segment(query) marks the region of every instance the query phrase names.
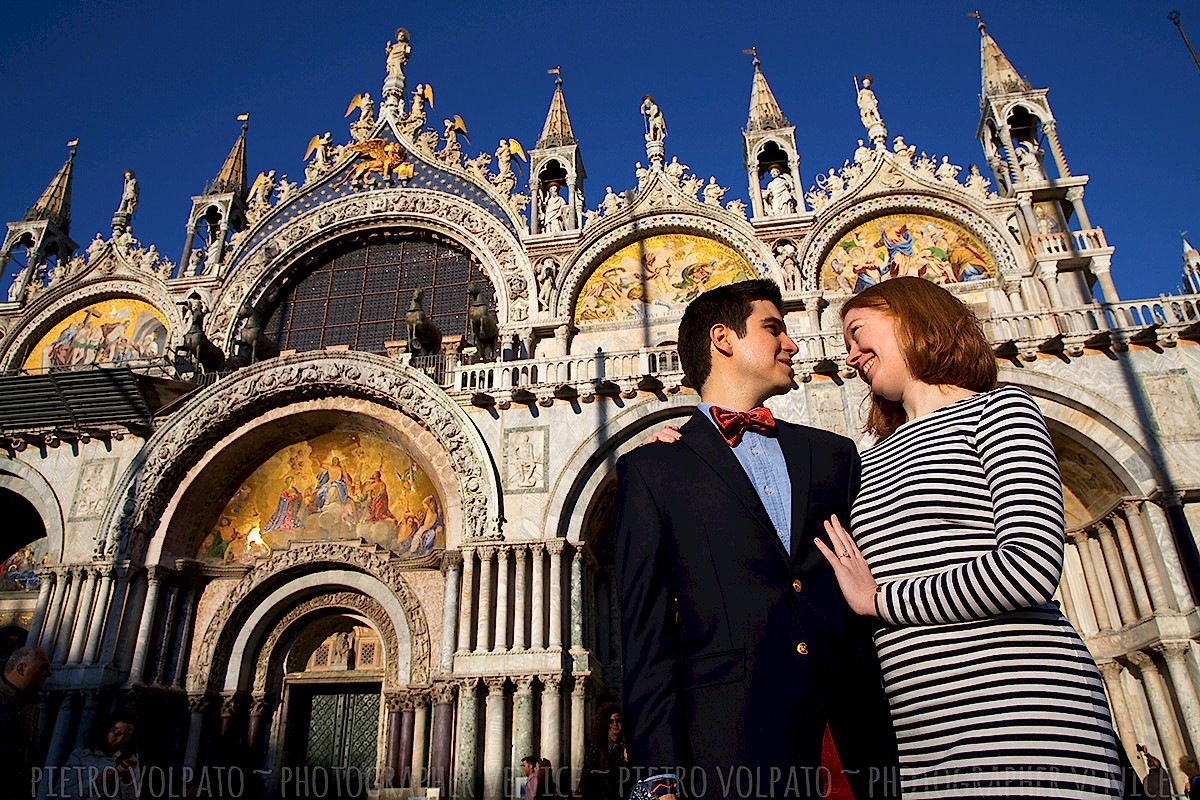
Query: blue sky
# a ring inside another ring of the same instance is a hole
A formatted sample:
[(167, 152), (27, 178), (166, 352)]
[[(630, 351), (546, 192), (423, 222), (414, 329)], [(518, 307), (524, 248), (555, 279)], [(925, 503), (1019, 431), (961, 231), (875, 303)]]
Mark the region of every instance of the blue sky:
[(305, 147), (312, 134), (331, 130), (336, 142), (348, 139), (345, 105), (359, 91), (378, 99), (384, 72), (384, 44), (399, 25), (413, 34), (408, 82), (434, 85), (436, 118), (459, 113), (469, 126), (471, 155), (510, 135), (531, 148), (540, 130), (554, 84), (546, 69), (561, 64), (567, 101), (586, 167), (588, 205), (595, 207), (608, 184), (619, 190), (634, 185), (633, 162), (644, 159), (640, 98), (652, 92), (668, 123), (667, 153), (745, 196), (741, 148), (752, 70), (743, 49), (756, 45), (773, 91), (796, 130), (806, 190), (815, 175), (850, 158), (862, 131), (855, 104), (853, 76), (871, 72), (889, 134), (962, 165), (984, 162), (978, 142), (979, 36), (967, 12), (977, 7), (1014, 66), (1037, 87), (1047, 87), (1071, 171), (1092, 177), (1085, 200), (1090, 217), (1116, 248), (1112, 273), (1125, 299), (1173, 291), (1180, 281), (1180, 229), (1193, 229), (1193, 243), (1200, 243), (1200, 165), (1193, 150), (1200, 124), (1200, 77), (1167, 13), (1177, 7), (1195, 42), (1200, 45), (1200, 2), (916, 2), (804, 3), (566, 2), (338, 4), (223, 2), (174, 6), (133, 0), (126, 2), (24, 3), (6, 10), (0, 34), (0, 100), (6, 112), (0, 159), (0, 221), (17, 220), (35, 200), (66, 155), (66, 141), (79, 137), (71, 234), (82, 245), (108, 226), (121, 195), (122, 169), (135, 169), (142, 187), (133, 234), (177, 261), (191, 198), (213, 177), (238, 133), (237, 113), (250, 112), (249, 159), (251, 176), (269, 168), (299, 180)]

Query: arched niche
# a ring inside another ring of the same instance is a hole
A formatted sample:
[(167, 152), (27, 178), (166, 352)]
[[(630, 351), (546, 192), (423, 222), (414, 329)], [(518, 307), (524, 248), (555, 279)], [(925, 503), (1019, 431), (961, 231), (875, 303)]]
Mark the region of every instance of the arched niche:
[(61, 294), (48, 293), (39, 298), (39, 303), (28, 321), (10, 331), (0, 361), (8, 369), (48, 370), (90, 366), (94, 364), (118, 366), (127, 365), (137, 366), (160, 362), (171, 357), (180, 335), (177, 311), (167, 296), (136, 281), (119, 279), (107, 279), (85, 287), (73, 287)]
[[(346, 396), (296, 402), (270, 410), (237, 428), (213, 445), (179, 485), (147, 553), (148, 563), (169, 563), (180, 557), (214, 565), (254, 563), (258, 558), (269, 558), (295, 541), (339, 541), (361, 539), (420, 565), (432, 561), (451, 539), (456, 547), (463, 539), (463, 517), (456, 474), (435, 435), (397, 411)], [(428, 497), (440, 522), (433, 531), (422, 528)]]
[(0, 457), (0, 518), (5, 520), (0, 537), (0, 557), (8, 558), (23, 548), (44, 540), (44, 544), (37, 544), (34, 552), (37, 561), (55, 564), (60, 562), (64, 541), (64, 515), (58, 498), (50, 484), (40, 472), (21, 461)]
[[(396, 361), (364, 353), (321, 352), (281, 357), (256, 364), (194, 394), (150, 439), (121, 477), (101, 525), (98, 557), (129, 557), (155, 564), (166, 542), (189, 541), (196, 529), (178, 509), (195, 482), (196, 501), (221, 502), (220, 489), (229, 485), (210, 466), (215, 455), (234, 452), (227, 464), (238, 458), (249, 464), (262, 460), (247, 454), (254, 441), (285, 445), (289, 435), (296, 441), (309, 431), (272, 433), (255, 424), (266, 416), (308, 401), (315, 401), (306, 411), (345, 411), (385, 423), (428, 458), (431, 474), (452, 474), (454, 478), (441, 483), (450, 541), (496, 537), (499, 533), (500, 499), (497, 471), (486, 446), (467, 414), (422, 373)], [(244, 439), (242, 435), (258, 430), (254, 436)]]

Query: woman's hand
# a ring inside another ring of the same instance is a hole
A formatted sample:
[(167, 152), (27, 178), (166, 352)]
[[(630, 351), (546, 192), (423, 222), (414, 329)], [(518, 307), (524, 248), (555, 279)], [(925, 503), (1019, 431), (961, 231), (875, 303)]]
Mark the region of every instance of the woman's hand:
[(832, 551), (818, 536), (814, 541), (817, 547), (831, 565), (840, 588), (850, 608), (859, 615), (873, 618), (878, 616), (875, 605), (875, 597), (878, 590), (878, 585), (861, 553), (851, 536), (842, 526), (836, 515), (823, 524), (833, 547)]
[(664, 425), (661, 429), (643, 443), (643, 445), (655, 442), (673, 443), (679, 441), (682, 435), (676, 427), (669, 425)]

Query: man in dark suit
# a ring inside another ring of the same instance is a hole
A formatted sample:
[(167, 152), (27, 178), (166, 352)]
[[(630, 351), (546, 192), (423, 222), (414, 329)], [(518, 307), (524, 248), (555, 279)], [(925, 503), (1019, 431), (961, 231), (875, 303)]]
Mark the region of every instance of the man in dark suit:
[[(823, 431), (773, 420), (761, 403), (791, 390), (796, 346), (785, 331), (780, 291), (772, 281), (754, 280), (710, 290), (689, 304), (679, 328), (679, 353), (685, 374), (702, 395), (698, 409), (679, 432), (679, 443), (654, 442), (622, 457), (617, 464), (616, 533), (624, 673), (624, 705), (630, 764), (642, 770), (642, 790), (698, 796), (816, 797), (828, 790), (819, 783), (823, 735), (828, 724), (847, 778), (857, 798), (897, 796), (895, 743), (869, 630), (845, 605), (828, 564), (811, 543), (831, 514), (846, 519), (859, 482), (859, 458), (851, 440)], [(682, 777), (677, 785), (647, 778), (675, 771)]]

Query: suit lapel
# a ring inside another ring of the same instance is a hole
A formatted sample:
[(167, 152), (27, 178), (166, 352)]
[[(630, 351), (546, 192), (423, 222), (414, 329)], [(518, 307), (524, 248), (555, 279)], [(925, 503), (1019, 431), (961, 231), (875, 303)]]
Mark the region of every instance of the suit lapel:
[(773, 538), (783, 553), (782, 545), (766, 511), (742, 465), (711, 422), (706, 420), (698, 410), (680, 430), (683, 435), (681, 441), (692, 449), (726, 484), (734, 495), (745, 507), (752, 517)]
[(776, 430), (791, 481), (792, 495), (791, 524), (791, 547), (793, 556), (805, 547), (802, 539), (806, 530), (812, 471), (812, 456), (810, 440), (799, 427), (785, 422), (780, 422)]

